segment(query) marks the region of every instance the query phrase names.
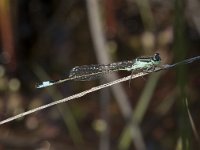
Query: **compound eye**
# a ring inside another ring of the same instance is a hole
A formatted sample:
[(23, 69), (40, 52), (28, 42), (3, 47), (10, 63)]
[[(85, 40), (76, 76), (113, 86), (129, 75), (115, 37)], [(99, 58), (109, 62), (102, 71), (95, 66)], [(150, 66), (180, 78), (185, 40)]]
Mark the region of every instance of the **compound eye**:
[(154, 58), (155, 61), (160, 61), (161, 59), (159, 55), (159, 53), (155, 53)]

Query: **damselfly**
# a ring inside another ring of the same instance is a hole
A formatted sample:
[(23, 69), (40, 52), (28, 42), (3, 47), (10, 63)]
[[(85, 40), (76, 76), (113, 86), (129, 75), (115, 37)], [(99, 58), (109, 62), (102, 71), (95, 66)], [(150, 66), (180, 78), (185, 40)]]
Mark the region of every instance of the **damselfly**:
[(113, 63), (105, 65), (101, 64), (77, 66), (71, 69), (70, 74), (69, 72), (69, 77), (67, 78), (55, 81), (45, 81), (37, 85), (36, 88), (42, 88), (57, 84), (67, 81), (71, 80), (78, 81), (88, 81), (97, 79), (101, 77), (105, 74), (116, 71), (132, 71), (132, 73), (137, 71), (148, 71), (152, 69), (153, 69), (160, 64), (161, 60), (159, 53), (156, 53), (152, 56), (151, 56), (143, 57), (145, 56), (139, 57), (131, 61), (125, 61)]

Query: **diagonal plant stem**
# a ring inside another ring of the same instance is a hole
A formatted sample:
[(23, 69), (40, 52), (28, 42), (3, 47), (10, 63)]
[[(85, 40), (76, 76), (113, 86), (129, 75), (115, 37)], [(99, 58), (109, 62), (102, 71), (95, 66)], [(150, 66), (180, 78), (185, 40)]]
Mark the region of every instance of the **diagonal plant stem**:
[(140, 125), (144, 115), (145, 115), (147, 108), (150, 102), (150, 101), (159, 79), (161, 75), (161, 72), (158, 73), (150, 75), (145, 87), (142, 93), (140, 99), (139, 97), (138, 102), (134, 110), (131, 115), (131, 120), (124, 128), (122, 132), (122, 134), (118, 143), (119, 143), (118, 146), (120, 150), (123, 150), (128, 149), (131, 144), (131, 137), (130, 130), (131, 132), (130, 126), (131, 128), (132, 124), (133, 121), (137, 123), (139, 127), (139, 125)]
[[(81, 147), (84, 143), (84, 138), (82, 136), (81, 132), (73, 115), (69, 106), (67, 105), (57, 105), (57, 108), (62, 118), (65, 123), (65, 124), (69, 131), (70, 136), (71, 136), (73, 141), (77, 147), (77, 148), (81, 149)], [(48, 75), (41, 66), (37, 64), (33, 64), (32, 70), (33, 70), (37, 77), (41, 79), (44, 78), (50, 80), (50, 77)], [(47, 91), (51, 97), (55, 100), (56, 99), (61, 99), (62, 95), (55, 87), (51, 87), (53, 88), (48, 88)]]
[[(197, 129), (195, 125), (194, 121), (190, 112), (188, 104), (188, 100), (186, 99), (185, 98), (186, 108), (187, 106), (187, 111), (190, 122), (191, 127), (195, 137), (198, 143), (200, 142), (200, 137), (197, 131)], [(200, 144), (199, 145), (200, 147)]]
[[(156, 76), (152, 76), (154, 77), (150, 80), (148, 80), (152, 83), (148, 82), (143, 94), (140, 94), (143, 96), (139, 99), (138, 103), (139, 102), (134, 112), (133, 113), (134, 123), (136, 120), (138, 124), (140, 124), (145, 112), (147, 106), (149, 102), (151, 96), (149, 95), (154, 88), (156, 83), (155, 83), (157, 79), (160, 74), (156, 74)], [(118, 147), (119, 145), (119, 149), (128, 149), (129, 145), (130, 147), (131, 142), (130, 127), (130, 122), (124, 129), (122, 132), (122, 135)], [(194, 61), (199, 59), (199, 56), (196, 57), (188, 59), (185, 60), (171, 65), (162, 65), (163, 69), (169, 69), (178, 65), (184, 64), (191, 63)], [(151, 75), (150, 79), (152, 77)], [(157, 78), (154, 78), (155, 77)]]
[(51, 103), (44, 105), (41, 106), (34, 109), (32, 109), (23, 113), (21, 113), (15, 116), (11, 117), (8, 118), (0, 122), (0, 125), (4, 124), (17, 119), (33, 113), (50, 107), (55, 105), (69, 101), (74, 99), (79, 98), (92, 92), (94, 92), (104, 88), (109, 87), (116, 84), (127, 81), (131, 79), (132, 79), (144, 76), (153, 72), (155, 72), (172, 68), (178, 65), (188, 64), (193, 62), (196, 61), (200, 60), (200, 56), (198, 56), (188, 59), (182, 61), (171, 65), (165, 64), (167, 65), (163, 65), (160, 67), (156, 67), (155, 70), (154, 70), (147, 72), (140, 72), (136, 74), (127, 76), (111, 82), (103, 84), (99, 86), (94, 87), (88, 90), (86, 90), (82, 92), (78, 93), (68, 97)]

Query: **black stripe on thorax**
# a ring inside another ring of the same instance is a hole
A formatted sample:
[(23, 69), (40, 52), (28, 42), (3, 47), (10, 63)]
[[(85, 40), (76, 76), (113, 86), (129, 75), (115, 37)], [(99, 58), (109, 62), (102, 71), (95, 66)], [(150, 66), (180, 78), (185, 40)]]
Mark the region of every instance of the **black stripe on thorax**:
[(154, 58), (150, 57), (141, 57), (136, 59), (139, 61), (144, 62), (148, 62), (152, 60)]

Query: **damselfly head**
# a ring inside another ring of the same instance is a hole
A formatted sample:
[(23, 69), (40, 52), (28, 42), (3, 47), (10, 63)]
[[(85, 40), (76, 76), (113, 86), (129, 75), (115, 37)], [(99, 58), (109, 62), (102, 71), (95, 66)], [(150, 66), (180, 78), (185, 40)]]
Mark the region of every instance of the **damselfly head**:
[(161, 59), (159, 55), (159, 53), (155, 53), (153, 57), (153, 60), (156, 61), (161, 61)]

